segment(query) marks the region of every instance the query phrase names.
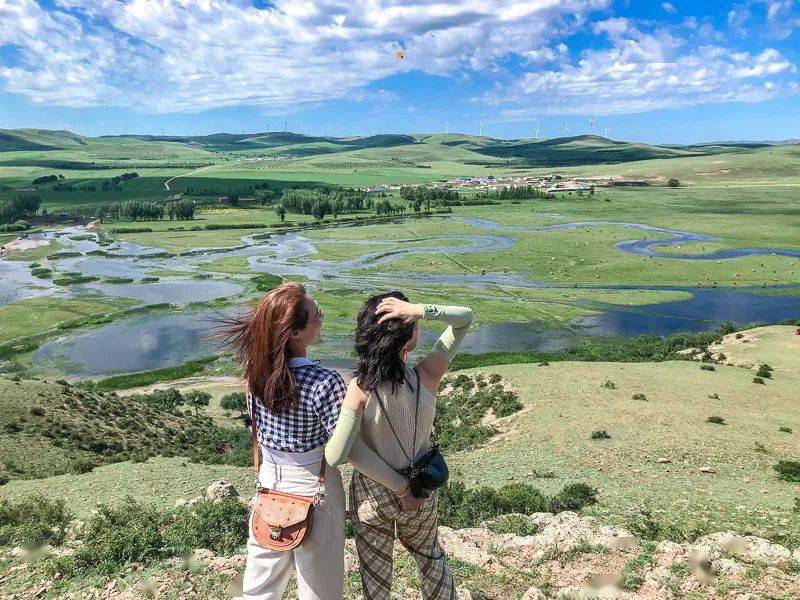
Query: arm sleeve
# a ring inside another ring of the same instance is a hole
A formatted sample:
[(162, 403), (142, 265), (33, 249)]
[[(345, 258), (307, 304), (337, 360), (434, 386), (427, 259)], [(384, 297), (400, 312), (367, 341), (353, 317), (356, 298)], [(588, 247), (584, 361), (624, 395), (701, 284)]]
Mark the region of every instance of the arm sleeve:
[(356, 437), (349, 455), (349, 460), (354, 468), (369, 478), (381, 484), (395, 492), (399, 492), (406, 485), (406, 478), (389, 465), (363, 441), (360, 435)]
[(334, 432), (325, 447), (325, 458), (327, 463), (332, 466), (338, 466), (346, 462), (354, 443), (359, 435), (362, 416), (363, 415), (359, 412), (346, 407), (342, 407)]
[(341, 407), (346, 394), (346, 387), (342, 378), (337, 372), (331, 372), (331, 374), (320, 382), (317, 386), (315, 396), (314, 409), (327, 432), (333, 432), (340, 414)]
[(455, 356), (473, 320), (473, 313), (471, 309), (466, 307), (433, 305), (428, 304), (424, 306), (424, 319), (429, 320), (437, 320), (445, 322), (449, 325), (434, 345), (433, 352), (442, 356), (451, 362)]

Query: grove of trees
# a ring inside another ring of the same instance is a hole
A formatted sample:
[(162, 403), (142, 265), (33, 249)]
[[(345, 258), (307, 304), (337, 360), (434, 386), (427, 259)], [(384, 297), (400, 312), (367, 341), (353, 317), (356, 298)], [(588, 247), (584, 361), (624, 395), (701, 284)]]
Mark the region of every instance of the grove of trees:
[(111, 203), (108, 213), (115, 219), (121, 221), (132, 221), (163, 220), (165, 216), (171, 220), (194, 220), (195, 205), (191, 200), (184, 199), (166, 203), (147, 201), (139, 201), (135, 200)]
[(21, 195), (4, 198), (0, 198), (0, 223), (7, 224), (14, 223), (19, 220), (35, 216), (38, 211), (41, 204), (41, 198), (38, 194), (32, 193), (27, 193)]

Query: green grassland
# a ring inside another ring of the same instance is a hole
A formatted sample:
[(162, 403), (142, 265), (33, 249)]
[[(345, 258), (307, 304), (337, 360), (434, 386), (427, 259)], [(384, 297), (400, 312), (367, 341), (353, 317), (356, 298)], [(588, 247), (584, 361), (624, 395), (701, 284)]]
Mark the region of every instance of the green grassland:
[[(622, 523), (628, 514), (647, 508), (658, 521), (686, 531), (735, 529), (790, 540), (793, 546), (800, 544), (800, 515), (792, 512), (799, 484), (780, 481), (772, 467), (780, 460), (799, 460), (800, 406), (797, 402), (799, 339), (790, 327), (782, 327), (779, 334), (793, 349), (775, 360), (775, 368), (785, 369), (765, 386), (753, 384), (753, 370), (721, 365), (714, 371), (704, 371), (694, 362), (636, 363), (552, 363), (548, 366), (522, 365), (491, 367), (519, 390), (524, 410), (508, 419), (507, 430), (482, 448), (452, 457), (451, 468), (469, 483), (494, 485), (507, 480), (530, 482), (536, 473), (554, 473), (556, 477), (535, 481), (548, 493), (571, 481), (587, 481), (601, 489), (601, 503), (589, 511)], [(591, 440), (591, 432), (604, 429), (612, 436), (609, 440)], [(722, 416), (728, 425), (716, 425), (705, 421), (710, 415)], [(705, 465), (717, 471), (707, 475), (698, 471)], [(632, 399), (637, 392), (645, 395), (646, 401)], [(606, 381), (614, 382), (614, 390), (602, 387)], [(780, 432), (779, 427), (790, 427), (795, 433)]]
[[(46, 208), (87, 207), (99, 203), (132, 199), (164, 199), (189, 187), (239, 189), (267, 180), (278, 187), (319, 184), (357, 186), (385, 183), (421, 183), (462, 175), (499, 175), (550, 172), (555, 167), (565, 174), (604, 175), (651, 178), (654, 183), (665, 183), (668, 177), (677, 177), (684, 183), (707, 186), (796, 184), (800, 154), (795, 146), (710, 148), (696, 147), (679, 149), (610, 140), (591, 135), (547, 140), (502, 140), (458, 134), (383, 135), (367, 138), (333, 139), (282, 133), (242, 135), (223, 134), (190, 138), (160, 138), (156, 136), (129, 136), (90, 138), (64, 132), (47, 132), (40, 130), (0, 130), (0, 184), (20, 189), (27, 188), (36, 177), (60, 172), (72, 185), (100, 187), (102, 181), (134, 169), (141, 177), (121, 183), (120, 190), (55, 192), (50, 184), (38, 187)], [(171, 179), (169, 192), (163, 184)]]
[[(397, 259), (390, 268), (402, 271), (429, 272), (433, 266), (437, 271), (450, 273), (506, 271), (522, 274), (533, 279), (563, 284), (662, 284), (719, 286), (774, 284), (800, 281), (800, 266), (797, 259), (783, 256), (761, 255), (721, 260), (693, 261), (643, 257), (623, 253), (612, 246), (619, 241), (668, 236), (610, 225), (563, 231), (494, 231), (451, 220), (428, 219), (337, 230), (317, 230), (306, 232), (308, 237), (319, 240), (400, 240), (417, 237), (493, 233), (512, 236), (515, 241), (514, 247), (505, 251), (469, 254), (441, 252), (434, 256), (410, 255)], [(613, 221), (643, 223), (670, 229), (713, 235), (721, 240), (706, 244), (709, 248), (764, 247), (800, 249), (800, 241), (792, 224), (800, 212), (796, 206), (796, 192), (789, 187), (768, 190), (729, 189), (604, 189), (592, 197), (571, 196), (490, 206), (454, 207), (454, 215), (492, 220), (504, 225), (533, 227), (581, 221)], [(675, 253), (697, 249), (689, 246), (682, 249), (672, 248)]]
[[(776, 371), (765, 386), (752, 383), (754, 370), (733, 366), (716, 365), (716, 371), (703, 370), (693, 361), (671, 361), (660, 363), (562, 363), (498, 366), (470, 371), (499, 373), (517, 392), (524, 408), (499, 423), (500, 433), (479, 448), (448, 454), (453, 477), (470, 485), (498, 486), (510, 482), (531, 483), (549, 495), (571, 482), (586, 481), (600, 489), (600, 503), (587, 511), (610, 521), (629, 524), (645, 517), (674, 532), (697, 533), (713, 530), (731, 530), (771, 537), (794, 548), (800, 544), (800, 516), (792, 511), (799, 484), (779, 480), (773, 466), (780, 460), (799, 460), (796, 436), (800, 433), (800, 407), (795, 400), (800, 374), (800, 340), (791, 327), (774, 327), (744, 332), (751, 340), (749, 351), (766, 353)], [(244, 494), (250, 489), (251, 473), (248, 468), (194, 464), (180, 458), (152, 458), (144, 463), (120, 463), (95, 468), (91, 473), (12, 481), (0, 488), (0, 497), (17, 499), (37, 490), (60, 494), (80, 514), (85, 514), (99, 501), (107, 501), (119, 488), (139, 499), (170, 507), (177, 499), (195, 496), (213, 479), (221, 476), (235, 483)], [(1, 380), (2, 406), (10, 407), (16, 417), (33, 404), (52, 401), (38, 390), (58, 401), (59, 385)], [(191, 379), (177, 386), (183, 389), (205, 389), (214, 395), (212, 403), (239, 386), (227, 381)], [(215, 406), (202, 410), (221, 423), (236, 423)], [(3, 440), (13, 439), (18, 449), (41, 441), (2, 433)], [(593, 430), (607, 430), (611, 439), (591, 439)], [(53, 456), (29, 451), (29, 460), (50, 460)], [(725, 426), (706, 422), (713, 415), (724, 417)], [(779, 356), (765, 345), (780, 340)], [(712, 467), (714, 473), (700, 473), (700, 467)], [(14, 450), (15, 461), (25, 453)], [(80, 412), (71, 417), (80, 420)]]
[(136, 305), (135, 301), (124, 298), (108, 299), (72, 299), (45, 297), (37, 297), (18, 301), (0, 307), (0, 339), (7, 341), (18, 337), (34, 335), (48, 330), (54, 327), (82, 317), (112, 313)]

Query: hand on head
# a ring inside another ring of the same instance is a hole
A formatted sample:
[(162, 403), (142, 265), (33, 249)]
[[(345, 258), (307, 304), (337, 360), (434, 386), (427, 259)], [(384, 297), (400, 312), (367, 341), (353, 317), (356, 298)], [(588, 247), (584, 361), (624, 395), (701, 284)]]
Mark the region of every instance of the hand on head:
[(413, 304), (394, 297), (386, 297), (380, 303), (376, 309), (376, 314), (382, 315), (378, 322), (380, 324), (392, 319), (400, 319), (405, 323), (412, 323), (423, 318), (424, 314), (424, 307), (420, 304)]

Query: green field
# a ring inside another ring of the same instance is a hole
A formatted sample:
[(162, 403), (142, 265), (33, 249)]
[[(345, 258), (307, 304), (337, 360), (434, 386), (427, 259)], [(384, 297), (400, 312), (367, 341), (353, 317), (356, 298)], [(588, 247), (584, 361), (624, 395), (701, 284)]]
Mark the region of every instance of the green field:
[[(655, 363), (561, 363), (500, 366), (473, 371), (499, 373), (518, 394), (524, 409), (500, 421), (500, 434), (478, 448), (448, 455), (454, 478), (473, 486), (525, 481), (551, 494), (570, 482), (585, 481), (600, 489), (600, 502), (588, 512), (622, 524), (645, 509), (665, 530), (693, 532), (731, 529), (777, 539), (792, 547), (800, 546), (800, 515), (792, 511), (799, 484), (779, 480), (773, 466), (780, 460), (797, 460), (800, 408), (795, 400), (800, 373), (800, 340), (791, 327), (774, 327), (746, 332), (748, 350), (758, 361), (769, 358), (775, 373), (765, 386), (752, 383), (754, 371), (744, 367), (717, 365), (715, 371), (704, 370), (692, 360)], [(194, 496), (215, 477), (225, 477), (247, 491), (249, 468), (191, 464), (184, 460), (155, 458), (145, 463), (106, 465), (84, 475), (13, 481), (0, 488), (0, 497), (18, 498), (37, 490), (57, 491), (82, 515), (124, 482), (126, 493), (169, 507), (176, 499)], [(195, 378), (176, 384), (181, 389), (203, 389), (212, 393), (214, 404), (226, 393), (241, 389), (235, 381)], [(0, 391), (17, 395), (3, 398), (6, 406), (17, 406), (20, 400), (17, 390), (59, 388), (25, 381), (15, 386), (6, 381)], [(63, 451), (33, 440), (39, 450), (27, 454), (34, 462)], [(216, 406), (202, 409), (225, 426), (237, 426), (230, 416)], [(590, 439), (592, 431), (605, 429), (612, 438), (603, 440)], [(706, 422), (709, 416), (722, 416), (725, 425)], [(729, 335), (725, 348), (740, 342)], [(700, 467), (711, 467), (714, 473), (700, 473)], [(779, 352), (772, 350), (772, 342), (778, 342)]]
[(429, 182), (448, 177), (463, 176), (547, 173), (555, 167), (564, 174), (607, 175), (648, 178), (658, 185), (675, 176), (685, 183), (704, 187), (797, 185), (800, 153), (795, 146), (758, 147), (697, 147), (678, 149), (609, 140), (592, 135), (548, 140), (501, 140), (456, 134), (383, 135), (369, 138), (340, 140), (280, 133), (243, 135), (222, 134), (195, 138), (160, 138), (143, 136), (88, 138), (65, 132), (47, 132), (40, 130), (0, 130), (0, 183), (13, 188), (26, 189), (36, 177), (60, 172), (74, 186), (97, 185), (116, 175), (135, 170), (141, 177), (123, 183), (120, 190), (89, 192), (74, 191), (56, 192), (50, 184), (38, 187), (46, 208), (87, 207), (101, 203), (132, 199), (147, 200), (164, 199), (189, 187), (239, 189), (262, 181), (277, 187), (326, 184), (349, 186)]

